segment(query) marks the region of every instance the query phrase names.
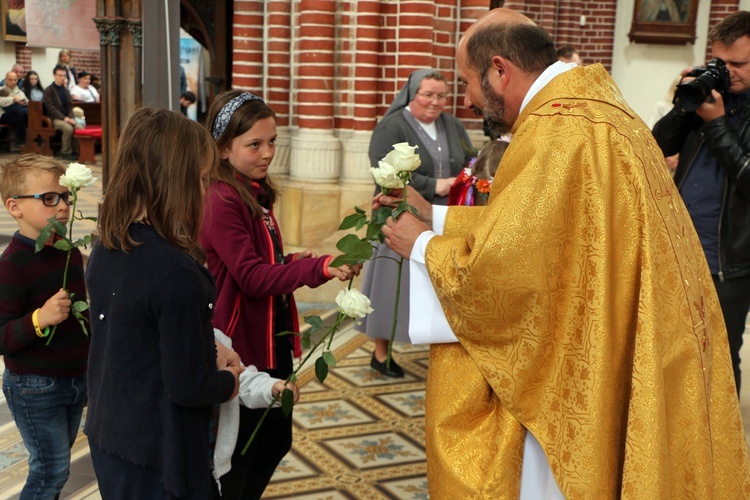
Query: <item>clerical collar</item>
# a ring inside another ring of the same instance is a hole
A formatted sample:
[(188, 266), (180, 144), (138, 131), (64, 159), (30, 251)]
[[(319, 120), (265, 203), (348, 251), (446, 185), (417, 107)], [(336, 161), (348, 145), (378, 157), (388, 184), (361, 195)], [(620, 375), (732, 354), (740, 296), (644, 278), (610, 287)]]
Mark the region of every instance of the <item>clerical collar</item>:
[(561, 74), (579, 66), (575, 63), (566, 63), (561, 61), (557, 61), (546, 69), (534, 82), (527, 93), (523, 101), (519, 110), (519, 117), (526, 106), (536, 94), (540, 91), (553, 79)]
[(406, 106), (406, 110), (412, 115), (417, 123), (427, 134), (432, 140), (437, 140), (437, 132), (436, 121), (431, 122), (430, 124), (426, 124), (414, 116), (409, 106)]

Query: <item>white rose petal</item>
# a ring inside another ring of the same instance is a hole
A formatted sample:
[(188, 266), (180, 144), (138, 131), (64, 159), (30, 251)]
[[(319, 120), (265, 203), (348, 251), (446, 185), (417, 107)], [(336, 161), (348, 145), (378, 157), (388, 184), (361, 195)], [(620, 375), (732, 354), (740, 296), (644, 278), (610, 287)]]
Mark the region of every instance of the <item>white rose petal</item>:
[(379, 168), (372, 168), (370, 169), (376, 184), (384, 188), (390, 189), (403, 187), (403, 182), (399, 175), (399, 172), (391, 165), (380, 160), (379, 164)]
[(421, 160), (418, 154), (415, 153), (418, 146), (410, 146), (408, 143), (404, 142), (393, 145), (393, 150), (386, 155), (382, 161), (391, 165), (398, 171), (403, 172), (410, 172), (416, 170), (421, 164)]
[(339, 311), (348, 317), (353, 318), (363, 318), (368, 314), (373, 312), (371, 305), (370, 299), (355, 288), (341, 290), (336, 297), (335, 301), (339, 307)]
[(71, 163), (66, 170), (65, 174), (60, 177), (59, 184), (62, 186), (72, 189), (78, 189), (92, 185), (97, 179), (93, 177), (92, 172), (88, 167), (79, 163)]

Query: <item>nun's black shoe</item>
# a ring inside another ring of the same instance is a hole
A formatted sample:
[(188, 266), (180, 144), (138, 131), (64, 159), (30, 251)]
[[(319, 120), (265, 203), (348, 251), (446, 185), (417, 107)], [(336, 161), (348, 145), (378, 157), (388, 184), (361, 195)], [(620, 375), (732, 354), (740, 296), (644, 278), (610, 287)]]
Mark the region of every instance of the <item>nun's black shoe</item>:
[(378, 361), (374, 354), (373, 354), (370, 365), (373, 369), (386, 376), (396, 378), (400, 378), (404, 377), (404, 371), (402, 367), (395, 362), (395, 359), (391, 358), (390, 367), (387, 367), (387, 359), (382, 362)]

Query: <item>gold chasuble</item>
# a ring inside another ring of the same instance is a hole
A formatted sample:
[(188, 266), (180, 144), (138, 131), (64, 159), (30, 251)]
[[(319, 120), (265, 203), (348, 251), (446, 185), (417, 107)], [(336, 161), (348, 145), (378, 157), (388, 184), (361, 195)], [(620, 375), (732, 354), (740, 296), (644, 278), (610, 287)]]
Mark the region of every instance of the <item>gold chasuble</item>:
[(514, 136), (498, 168), (487, 208), (450, 207), (443, 236), (433, 237), (426, 250), (427, 269), (449, 322), (460, 343), (431, 346), (426, 412), (429, 489), (432, 499), (519, 498), (525, 428), (540, 442), (561, 492), (569, 499), (727, 499), (750, 498), (748, 457), (722, 314), (703, 252), (689, 216), (649, 129), (624, 101), (616, 85), (600, 64), (570, 70), (554, 78), (530, 101), (514, 124)]

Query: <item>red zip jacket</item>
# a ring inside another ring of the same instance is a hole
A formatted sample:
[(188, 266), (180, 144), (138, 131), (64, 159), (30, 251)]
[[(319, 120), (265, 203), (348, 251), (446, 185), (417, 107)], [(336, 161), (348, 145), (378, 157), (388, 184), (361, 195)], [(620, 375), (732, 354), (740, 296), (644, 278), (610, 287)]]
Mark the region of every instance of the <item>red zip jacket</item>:
[[(277, 367), (273, 348), (274, 296), (290, 294), (302, 286), (316, 287), (328, 281), (327, 269), (332, 257), (326, 256), (292, 261), (293, 254), (286, 255), (283, 263), (276, 262), (271, 235), (263, 220), (253, 218), (250, 210), (233, 187), (223, 182), (215, 182), (209, 187), (200, 242), (206, 253), (209, 270), (216, 280), (217, 298), (213, 325), (233, 338), (233, 346), (245, 365), (252, 364), (262, 370)], [(283, 330), (299, 331), (296, 306), (292, 297), (286, 316), (278, 319)], [(281, 243), (281, 233), (271, 211), (271, 218)], [(295, 337), (295, 357), (300, 355), (299, 338)]]

